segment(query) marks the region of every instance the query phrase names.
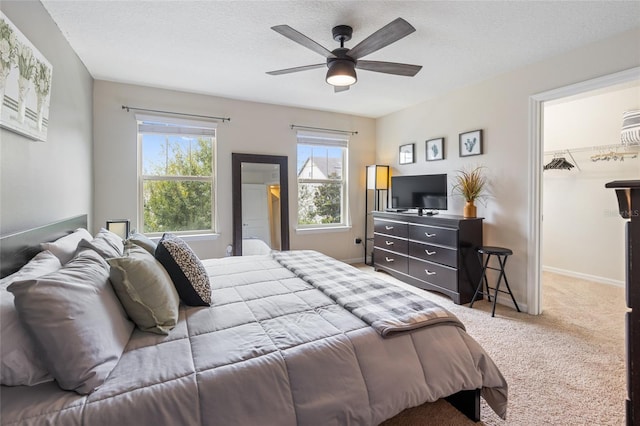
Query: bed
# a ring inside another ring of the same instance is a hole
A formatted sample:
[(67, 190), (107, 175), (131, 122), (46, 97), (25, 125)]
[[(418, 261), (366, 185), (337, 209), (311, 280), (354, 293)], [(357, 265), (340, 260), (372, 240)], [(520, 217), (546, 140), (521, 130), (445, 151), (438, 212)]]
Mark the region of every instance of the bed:
[[(506, 418), (507, 384), (496, 365), (453, 315), (438, 307), (424, 306), (414, 293), (393, 290), (391, 295), (414, 310), (411, 321), (401, 321), (406, 312), (395, 303), (371, 303), (389, 292), (389, 283), (377, 282), (375, 277), (313, 251), (297, 251), (272, 254), (201, 260), (210, 281), (211, 306), (179, 306), (177, 321), (165, 335), (130, 328), (121, 353), (109, 358), (104, 381), (88, 392), (63, 390), (64, 380), (48, 381), (31, 386), (1, 386), (2, 425), (38, 425), (43, 424), (88, 425), (138, 424), (241, 425), (376, 425), (410, 407), (445, 398), (475, 421), (480, 420), (480, 394), (497, 414)], [(84, 216), (0, 239), (3, 275), (8, 274), (3, 265), (11, 265), (13, 271), (32, 256), (40, 242), (50, 241), (87, 223)], [(96, 326), (96, 335), (108, 326)]]

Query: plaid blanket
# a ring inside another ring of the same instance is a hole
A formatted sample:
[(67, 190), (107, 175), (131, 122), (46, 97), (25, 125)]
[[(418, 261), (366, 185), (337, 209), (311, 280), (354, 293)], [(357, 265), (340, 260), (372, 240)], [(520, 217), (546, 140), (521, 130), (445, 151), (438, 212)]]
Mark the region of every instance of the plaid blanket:
[(275, 260), (298, 276), (323, 292), (337, 303), (368, 324), (384, 337), (409, 330), (441, 323), (448, 323), (464, 329), (464, 325), (451, 313), (435, 303), (409, 291), (390, 284), (377, 277), (364, 273), (351, 266), (315, 251), (308, 250), (272, 252)]

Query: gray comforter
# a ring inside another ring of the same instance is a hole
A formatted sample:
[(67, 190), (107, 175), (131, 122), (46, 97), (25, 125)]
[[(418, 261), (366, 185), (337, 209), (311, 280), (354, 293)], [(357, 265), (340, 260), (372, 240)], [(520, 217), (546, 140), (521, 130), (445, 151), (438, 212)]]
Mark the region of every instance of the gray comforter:
[(317, 287), (305, 281), (269, 256), (248, 256), (203, 261), (211, 277), (213, 306), (209, 307), (181, 307), (179, 325), (165, 337), (135, 330), (119, 362), (103, 386), (88, 396), (61, 390), (52, 382), (30, 387), (1, 387), (2, 424), (126, 425), (131, 424), (184, 425), (376, 425), (408, 408), (465, 390), (482, 388), (483, 396), (500, 417), (506, 416), (507, 384), (498, 369), (483, 349), (454, 322), (442, 322), (385, 338), (365, 322), (338, 304)]

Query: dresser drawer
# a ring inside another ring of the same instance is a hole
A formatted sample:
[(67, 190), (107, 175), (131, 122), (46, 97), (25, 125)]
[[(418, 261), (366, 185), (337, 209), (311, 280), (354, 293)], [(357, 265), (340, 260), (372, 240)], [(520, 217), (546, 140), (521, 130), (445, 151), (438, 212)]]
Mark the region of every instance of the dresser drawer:
[(458, 254), (457, 250), (418, 242), (414, 241), (409, 241), (409, 256), (415, 257), (421, 259), (446, 265), (457, 269), (458, 258)]
[(374, 234), (374, 247), (379, 248), (386, 250), (397, 252), (401, 254), (406, 255), (408, 250), (408, 240), (404, 238), (399, 238), (381, 234)]
[(384, 220), (378, 219), (374, 219), (374, 232), (398, 237), (403, 238), (408, 238), (408, 224), (406, 223)]
[(405, 256), (398, 253), (391, 252), (386, 250), (382, 250), (376, 247), (373, 253), (374, 259), (374, 263), (376, 267), (383, 267), (392, 269), (405, 274), (408, 272), (408, 258)]
[(458, 231), (454, 229), (414, 224), (409, 224), (409, 238), (413, 240), (419, 241), (431, 244), (435, 244), (453, 247), (457, 247), (458, 237)]
[(457, 292), (458, 288), (457, 270), (449, 267), (430, 262), (423, 261), (415, 259), (409, 259), (409, 275), (421, 280), (445, 289)]

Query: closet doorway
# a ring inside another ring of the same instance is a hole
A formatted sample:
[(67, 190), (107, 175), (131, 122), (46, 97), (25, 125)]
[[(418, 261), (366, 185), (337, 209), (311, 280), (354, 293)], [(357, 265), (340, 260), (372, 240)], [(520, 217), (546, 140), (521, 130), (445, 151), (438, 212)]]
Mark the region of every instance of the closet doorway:
[(543, 131), (544, 159), (542, 187), (542, 257), (543, 275), (547, 272), (589, 281), (623, 287), (625, 279), (625, 246), (623, 222), (617, 211), (617, 205), (614, 191), (605, 187), (605, 183), (617, 180), (631, 180), (640, 177), (640, 165), (638, 147), (626, 147), (619, 142), (622, 119), (624, 111), (640, 109), (640, 80), (616, 85), (544, 103)]
[[(627, 154), (621, 162), (618, 154), (614, 160), (617, 147), (621, 147), (619, 135), (623, 110), (638, 108), (631, 105), (619, 105), (613, 111), (610, 102), (624, 98), (623, 92), (630, 90), (638, 94), (640, 67), (537, 95), (531, 98), (531, 144), (532, 170), (530, 183), (532, 212), (530, 235), (529, 294), (529, 313), (540, 314), (544, 308), (542, 304), (542, 269), (620, 286), (624, 281), (624, 263), (624, 244), (623, 221), (618, 217), (614, 193), (604, 188), (604, 183), (612, 180), (637, 178), (640, 173), (639, 159)], [(612, 262), (604, 260), (603, 255), (615, 254), (618, 250), (621, 255)]]

